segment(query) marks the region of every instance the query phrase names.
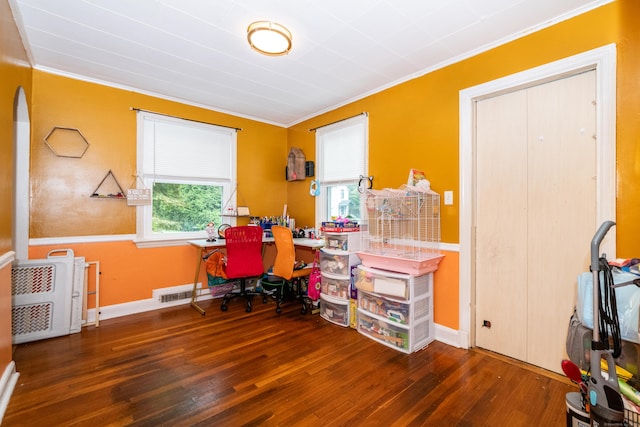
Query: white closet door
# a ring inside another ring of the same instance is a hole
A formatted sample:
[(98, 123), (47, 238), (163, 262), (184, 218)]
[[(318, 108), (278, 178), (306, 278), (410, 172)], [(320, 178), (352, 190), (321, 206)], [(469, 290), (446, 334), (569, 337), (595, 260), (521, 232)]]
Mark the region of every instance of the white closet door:
[(524, 361), (527, 356), (526, 324), (527, 320), (527, 251), (522, 249), (527, 239), (527, 175), (526, 171), (527, 153), (526, 137), (527, 133), (526, 91), (518, 91), (478, 102), (477, 112), (476, 241), (475, 261), (476, 287), (476, 345)]
[(589, 271), (590, 242), (595, 232), (596, 216), (596, 144), (595, 70), (575, 76), (528, 89), (529, 132), (528, 139), (528, 204), (529, 208), (528, 233), (528, 333), (529, 341), (527, 362), (561, 373), (560, 361), (566, 356), (565, 347), (568, 321), (576, 301), (577, 277), (581, 272)]
[[(477, 102), (476, 169), (476, 242), (475, 286), (476, 292), (476, 345), (560, 373), (560, 362), (565, 356), (565, 344), (568, 320), (575, 302), (576, 276), (588, 268), (589, 243), (595, 230), (596, 195), (595, 86), (595, 71), (586, 73)], [(482, 325), (485, 320), (491, 323), (491, 328)]]

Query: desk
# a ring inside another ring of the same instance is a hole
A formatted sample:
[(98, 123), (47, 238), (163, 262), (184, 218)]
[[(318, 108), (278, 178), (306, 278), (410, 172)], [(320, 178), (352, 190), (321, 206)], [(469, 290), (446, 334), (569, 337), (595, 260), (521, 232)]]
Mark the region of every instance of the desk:
[[(188, 240), (189, 244), (195, 247), (197, 256), (195, 274), (191, 300), (191, 306), (203, 316), (206, 312), (197, 303), (198, 289), (197, 287), (203, 255), (205, 249), (223, 248), (227, 245), (224, 239), (218, 239), (213, 242), (207, 241), (206, 239)], [(294, 238), (294, 245), (296, 246), (308, 248), (315, 250), (324, 246), (324, 240), (304, 238)], [(263, 238), (263, 244), (274, 242), (274, 237)], [(206, 287), (203, 283), (203, 289), (208, 289), (208, 283)]]

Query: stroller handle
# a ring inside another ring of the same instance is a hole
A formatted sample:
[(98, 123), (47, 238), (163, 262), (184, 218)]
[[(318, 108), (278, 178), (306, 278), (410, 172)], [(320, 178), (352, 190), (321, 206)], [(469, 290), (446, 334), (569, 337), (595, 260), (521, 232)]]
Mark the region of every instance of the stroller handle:
[(594, 272), (599, 270), (599, 256), (600, 258), (599, 249), (600, 245), (606, 234), (611, 227), (615, 225), (615, 222), (611, 221), (604, 221), (598, 229), (593, 238), (591, 242), (591, 270)]

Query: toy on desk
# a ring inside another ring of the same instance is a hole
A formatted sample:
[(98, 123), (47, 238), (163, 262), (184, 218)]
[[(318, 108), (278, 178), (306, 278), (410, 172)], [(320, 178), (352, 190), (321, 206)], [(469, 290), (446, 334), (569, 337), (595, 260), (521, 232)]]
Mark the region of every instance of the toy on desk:
[(207, 238), (207, 242), (212, 242), (216, 241), (215, 236), (217, 232), (217, 231), (213, 222), (209, 222), (206, 228)]

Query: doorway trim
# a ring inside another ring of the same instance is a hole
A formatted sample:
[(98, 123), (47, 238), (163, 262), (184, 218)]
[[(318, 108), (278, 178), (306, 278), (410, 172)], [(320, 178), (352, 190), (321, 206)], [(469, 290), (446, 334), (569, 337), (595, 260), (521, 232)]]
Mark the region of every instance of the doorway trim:
[(30, 161), (30, 122), (27, 99), (23, 88), (19, 87), (16, 91), (14, 99), (14, 163), (15, 167), (14, 172), (14, 186), (13, 241), (13, 246), (16, 253), (16, 258), (20, 260), (28, 259), (30, 211), (29, 169)]
[[(474, 266), (475, 230), (474, 207), (475, 151), (474, 146), (475, 130), (475, 103), (480, 100), (573, 75), (589, 70), (596, 70), (596, 114), (597, 144), (596, 219), (598, 223), (616, 219), (616, 169), (616, 44), (611, 44), (499, 79), (462, 90), (459, 95), (460, 131), (459, 149), (460, 191), (460, 209), (459, 230), (460, 238), (459, 293), (459, 329), (460, 347), (467, 348), (474, 346), (475, 296)], [(611, 257), (615, 258), (616, 241), (614, 233), (609, 233), (602, 243), (601, 249)]]

